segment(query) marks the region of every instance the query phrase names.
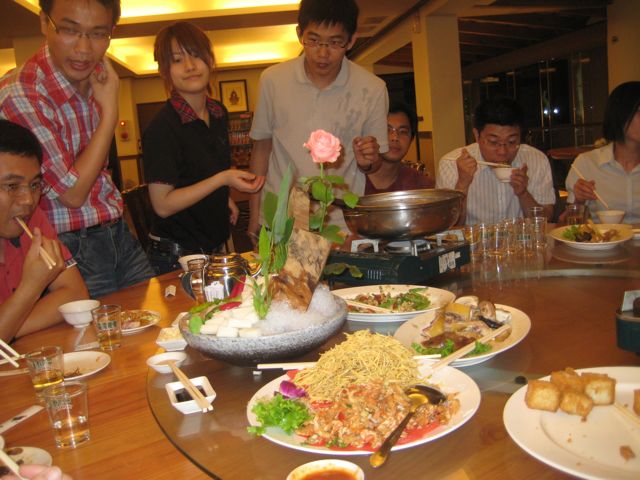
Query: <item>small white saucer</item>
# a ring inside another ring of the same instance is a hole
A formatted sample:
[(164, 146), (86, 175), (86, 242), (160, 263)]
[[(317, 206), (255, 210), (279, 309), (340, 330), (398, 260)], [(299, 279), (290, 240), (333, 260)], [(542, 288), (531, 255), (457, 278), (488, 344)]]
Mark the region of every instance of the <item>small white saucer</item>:
[[(201, 410), (193, 399), (192, 400), (178, 401), (176, 394), (176, 392), (185, 388), (180, 381), (166, 384), (165, 387), (172, 406), (184, 414), (189, 414), (197, 412), (201, 412)], [(211, 403), (216, 398), (216, 393), (213, 389), (207, 377), (203, 376), (200, 377), (192, 378), (190, 382), (197, 387), (201, 387), (204, 390), (206, 399)]]

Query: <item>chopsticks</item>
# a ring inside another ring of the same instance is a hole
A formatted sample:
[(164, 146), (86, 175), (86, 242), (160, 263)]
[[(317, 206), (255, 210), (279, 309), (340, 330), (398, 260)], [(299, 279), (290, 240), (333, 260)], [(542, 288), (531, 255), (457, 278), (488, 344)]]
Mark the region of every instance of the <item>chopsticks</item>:
[[(40, 253), (47, 266), (49, 270), (52, 270), (56, 263), (44, 248), (40, 245)], [(25, 232), (30, 239), (33, 239), (33, 235), (29, 228), (23, 220), (19, 217), (13, 217), (19, 224)]]
[(432, 374), (437, 370), (470, 353), (475, 347), (476, 342), (485, 343), (500, 335), (510, 329), (512, 325), (506, 324), (495, 330), (494, 330), (477, 340), (469, 344), (468, 344), (429, 366), (429, 373)]
[[(317, 362), (294, 362), (290, 363), (270, 363), (258, 364), (256, 367), (257, 370), (280, 369), (285, 370), (298, 370), (315, 366)], [(440, 354), (435, 354), (431, 355), (417, 355), (413, 356), (414, 360), (429, 359), (435, 359), (440, 358)]]
[(166, 362), (170, 367), (174, 374), (185, 388), (189, 394), (194, 400), (200, 409), (205, 412), (213, 410), (213, 407), (186, 375), (176, 366), (174, 361), (171, 360)]
[(343, 300), (347, 303), (347, 305), (353, 306), (359, 308), (373, 310), (371, 311), (382, 313), (393, 313), (394, 311), (388, 308), (371, 305), (364, 303), (359, 302), (351, 299), (344, 298)]
[(630, 420), (633, 423), (635, 423), (636, 427), (640, 427), (640, 417), (636, 415), (620, 403), (616, 402), (614, 406), (617, 412), (621, 414), (626, 420)]
[(11, 363), (15, 367), (19, 367), (19, 364), (15, 361), (23, 357), (14, 349), (4, 341), (5, 340), (0, 339), (0, 355), (6, 359), (5, 361), (0, 361), (0, 364)]
[[(605, 206), (605, 208), (609, 210), (610, 208), (606, 201), (600, 196), (596, 190), (594, 190), (594, 193), (599, 201)], [(576, 166), (574, 165), (576, 164), (572, 164), (572, 167), (580, 179), (587, 181)]]
[(505, 163), (499, 163), (491, 162), (476, 160), (476, 163), (480, 165), (495, 167), (508, 168), (515, 168), (510, 165)]
[(23, 480), (27, 480), (19, 474), (19, 467), (17, 463), (6, 453), (5, 453), (3, 449), (0, 449), (0, 460), (12, 471), (14, 475), (16, 475), (18, 479)]

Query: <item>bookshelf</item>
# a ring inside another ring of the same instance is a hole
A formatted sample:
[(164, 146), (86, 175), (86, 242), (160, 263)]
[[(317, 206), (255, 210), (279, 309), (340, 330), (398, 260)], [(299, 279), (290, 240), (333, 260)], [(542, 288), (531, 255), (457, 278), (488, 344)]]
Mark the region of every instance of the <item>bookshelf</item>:
[(252, 146), (252, 142), (249, 136), (252, 120), (252, 112), (244, 112), (240, 113), (230, 113), (228, 130), (231, 149), (231, 157), (232, 165), (236, 167), (245, 169), (249, 167)]

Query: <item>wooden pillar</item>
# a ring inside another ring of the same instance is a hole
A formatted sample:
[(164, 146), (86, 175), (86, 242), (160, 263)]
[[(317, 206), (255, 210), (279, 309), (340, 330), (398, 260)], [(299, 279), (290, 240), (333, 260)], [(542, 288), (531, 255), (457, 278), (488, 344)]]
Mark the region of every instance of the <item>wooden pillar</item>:
[(463, 102), (457, 18), (455, 15), (427, 15), (420, 13), (419, 22), (415, 22), (412, 35), (414, 74), (418, 115), (422, 117), (419, 127), (422, 139), (421, 150), (429, 157), (429, 149), (434, 162), (428, 162), (437, 168), (437, 164), (442, 156), (452, 150), (465, 144)]
[(638, 50), (640, 43), (640, 2), (636, 0), (614, 0), (607, 8), (607, 43), (609, 92), (620, 84), (629, 81), (640, 81), (640, 64)]

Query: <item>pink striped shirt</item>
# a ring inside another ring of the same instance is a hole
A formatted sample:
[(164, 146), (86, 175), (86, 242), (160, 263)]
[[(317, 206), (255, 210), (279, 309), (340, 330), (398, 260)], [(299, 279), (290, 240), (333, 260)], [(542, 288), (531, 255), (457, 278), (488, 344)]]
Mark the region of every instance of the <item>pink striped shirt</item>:
[(59, 197), (75, 184), (78, 178), (78, 173), (74, 166), (75, 159), (86, 147), (98, 125), (100, 117), (99, 107), (91, 94), (87, 97), (82, 96), (53, 64), (46, 44), (21, 67), (0, 79), (0, 116), (30, 129), (38, 138), (43, 148), (43, 161), (42, 170), (45, 181), (52, 187), (39, 204), (47, 213), (49, 219), (59, 233), (76, 230), (121, 218), (123, 209), (122, 199), (107, 170), (108, 157), (105, 159), (103, 168), (95, 181), (85, 202), (80, 208), (68, 208), (60, 202)]

